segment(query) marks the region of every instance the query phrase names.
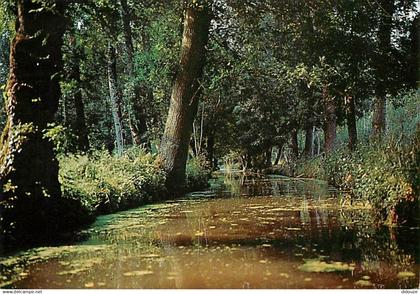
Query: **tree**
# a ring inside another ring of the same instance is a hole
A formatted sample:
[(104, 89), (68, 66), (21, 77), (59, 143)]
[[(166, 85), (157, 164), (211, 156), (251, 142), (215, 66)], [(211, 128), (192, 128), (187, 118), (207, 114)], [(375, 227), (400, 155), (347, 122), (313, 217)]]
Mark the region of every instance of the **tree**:
[(134, 144), (144, 146), (150, 148), (147, 136), (147, 126), (144, 108), (141, 106), (146, 104), (144, 97), (147, 97), (150, 92), (145, 86), (139, 85), (135, 85), (134, 51), (132, 34), (131, 23), (131, 16), (127, 0), (120, 0), (121, 4), (123, 26), (125, 46), (126, 56), (127, 54), (128, 80), (126, 84), (128, 111), (128, 120), (131, 133)]
[(208, 3), (199, 1), (194, 1), (187, 6), (185, 11), (184, 26), (179, 67), (172, 90), (171, 101), (161, 145), (161, 155), (163, 163), (163, 167), (167, 174), (167, 187), (176, 192), (182, 192), (185, 187), (185, 173), (188, 150), (192, 129), (192, 124), (197, 111), (198, 102), (201, 91), (200, 81), (205, 63), (205, 52), (208, 39), (210, 24), (210, 7)]
[(395, 9), (395, 5), (394, 0), (382, 0), (378, 2), (379, 17), (378, 15), (378, 34), (377, 38), (378, 40), (376, 62), (375, 66), (376, 68), (376, 83), (374, 107), (372, 122), (373, 137), (380, 137), (386, 131), (386, 98), (389, 79), (390, 64), (391, 64), (389, 60), (391, 56), (391, 47), (392, 21)]
[(71, 55), (69, 65), (68, 74), (68, 78), (73, 84), (72, 90), (74, 106), (75, 110), (75, 118), (72, 124), (72, 128), (76, 136), (76, 141), (78, 150), (83, 151), (87, 151), (89, 148), (88, 130), (86, 124), (85, 114), (85, 110), (82, 92), (82, 87), (80, 67), (81, 60), (83, 57), (83, 50), (78, 43), (78, 41), (74, 35), (70, 35), (69, 40), (70, 53)]
[(108, 77), (109, 93), (111, 108), (114, 124), (115, 138), (116, 144), (116, 151), (118, 155), (122, 155), (124, 148), (124, 144), (122, 116), (122, 98), (119, 91), (118, 87), (116, 51), (115, 47), (109, 41), (108, 50), (108, 61), (107, 65)]
[(66, 25), (66, 21), (63, 15), (65, 7), (65, 1), (37, 1), (17, 0), (16, 33), (11, 45), (10, 66), (10, 72), (7, 84), (7, 122), (1, 138), (0, 152), (0, 185), (2, 192), (0, 197), (1, 223), (2, 234), (7, 235), (12, 232), (18, 232), (23, 235), (32, 232), (51, 232), (56, 228), (63, 224), (59, 221), (51, 221), (51, 219), (59, 219), (60, 212), (57, 206), (61, 197), (60, 185), (58, 179), (58, 164), (54, 153), (53, 144), (47, 136), (49, 126), (53, 121), (54, 115), (57, 109), (60, 96), (60, 88), (59, 81), (62, 68), (62, 38)]

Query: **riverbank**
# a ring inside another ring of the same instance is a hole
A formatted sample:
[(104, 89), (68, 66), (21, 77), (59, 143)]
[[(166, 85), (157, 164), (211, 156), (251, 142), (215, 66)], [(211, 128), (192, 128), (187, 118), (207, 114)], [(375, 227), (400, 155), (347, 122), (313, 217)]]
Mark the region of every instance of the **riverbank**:
[(398, 225), (415, 225), (419, 224), (418, 212), (420, 177), (419, 162), (420, 156), (420, 135), (418, 130), (414, 137), (397, 140), (390, 138), (386, 140), (360, 144), (352, 153), (346, 148), (342, 148), (326, 157), (321, 156), (309, 159), (303, 159), (271, 168), (270, 172), (282, 173), (290, 176), (312, 178), (324, 180), (341, 191), (346, 192), (349, 201), (358, 200), (366, 201), (373, 207), (378, 221), (389, 226)]
[[(45, 210), (50, 214), (44, 218), (54, 222), (47, 224), (53, 229), (41, 234), (41, 230), (33, 230), (33, 234), (22, 234), (18, 232), (5, 243), (4, 250), (15, 250), (15, 247), (26, 247), (40, 244), (53, 243), (72, 238), (71, 232), (92, 223), (97, 216), (139, 207), (143, 205), (160, 202), (175, 197), (165, 188), (165, 173), (161, 167), (158, 156), (150, 154), (139, 148), (132, 148), (125, 151), (122, 156), (115, 156), (104, 150), (95, 152), (88, 155), (72, 154), (62, 154), (58, 156), (59, 164), (59, 178), (63, 195)], [(186, 170), (186, 193), (207, 188), (211, 172), (203, 158), (197, 157), (188, 160)], [(38, 213), (35, 217), (41, 217)]]
[[(64, 197), (78, 200), (88, 213), (94, 216), (111, 213), (137, 207), (141, 205), (157, 202), (171, 198), (171, 192), (165, 188), (165, 173), (162, 168), (158, 157), (138, 148), (128, 149), (122, 156), (114, 156), (105, 151), (96, 152), (90, 155), (68, 155), (60, 158), (60, 170), (59, 177)], [(204, 159), (197, 157), (189, 160), (186, 169), (186, 192), (207, 188), (211, 172)]]

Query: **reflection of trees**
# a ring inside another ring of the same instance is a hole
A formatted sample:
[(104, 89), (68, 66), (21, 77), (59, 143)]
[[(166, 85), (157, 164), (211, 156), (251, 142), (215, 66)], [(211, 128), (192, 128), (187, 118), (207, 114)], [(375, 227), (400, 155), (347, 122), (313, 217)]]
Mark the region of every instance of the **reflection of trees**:
[[(389, 270), (390, 265), (394, 275), (399, 271), (406, 270), (414, 265), (418, 259), (417, 245), (411, 243), (415, 240), (418, 240), (418, 230), (411, 231), (403, 228), (376, 227), (372, 220), (373, 218), (369, 210), (364, 209), (360, 210), (350, 210), (342, 209), (339, 221), (343, 230), (353, 232), (350, 239), (351, 245), (359, 249), (362, 262), (363, 270), (381, 272), (385, 270)], [(383, 267), (384, 263), (388, 264), (388, 267)], [(407, 239), (412, 241), (407, 242)]]

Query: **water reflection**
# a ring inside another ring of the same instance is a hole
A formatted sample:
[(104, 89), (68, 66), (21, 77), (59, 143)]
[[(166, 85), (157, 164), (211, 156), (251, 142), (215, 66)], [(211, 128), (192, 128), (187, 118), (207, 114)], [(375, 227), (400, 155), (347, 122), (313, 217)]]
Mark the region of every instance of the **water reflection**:
[(404, 288), (417, 287), (419, 281), (418, 228), (381, 228), (376, 226), (370, 211), (363, 203), (343, 206), (338, 195), (323, 182), (311, 180), (299, 180), (280, 177), (265, 178), (236, 174), (214, 179), (211, 191), (190, 194), (184, 199), (157, 204), (98, 218), (95, 224), (81, 234), (87, 237), (84, 241), (70, 246), (53, 247), (28, 250), (1, 260), (2, 287), (16, 288), (363, 288)]

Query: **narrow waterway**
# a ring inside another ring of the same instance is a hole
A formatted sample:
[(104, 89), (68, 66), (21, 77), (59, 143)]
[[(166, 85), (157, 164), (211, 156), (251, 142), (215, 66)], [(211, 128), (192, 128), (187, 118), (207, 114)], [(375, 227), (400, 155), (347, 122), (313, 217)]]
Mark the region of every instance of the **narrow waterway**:
[(362, 203), (349, 203), (346, 197), (329, 188), (324, 182), (280, 177), (253, 177), (237, 174), (221, 176), (213, 181), (210, 191), (192, 193), (181, 199), (147, 206), (119, 213), (99, 217), (91, 227), (79, 233), (83, 241), (62, 246), (36, 248), (0, 258), (1, 288), (7, 288), (416, 288), (419, 284), (419, 227), (383, 228), (375, 225), (370, 207)]

